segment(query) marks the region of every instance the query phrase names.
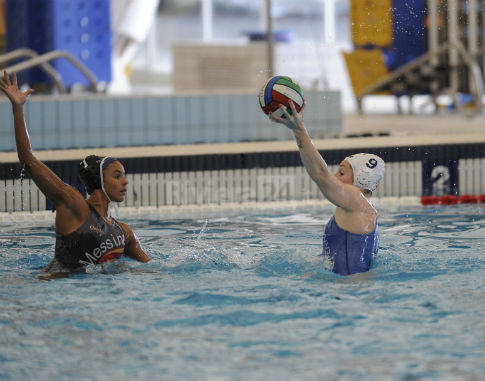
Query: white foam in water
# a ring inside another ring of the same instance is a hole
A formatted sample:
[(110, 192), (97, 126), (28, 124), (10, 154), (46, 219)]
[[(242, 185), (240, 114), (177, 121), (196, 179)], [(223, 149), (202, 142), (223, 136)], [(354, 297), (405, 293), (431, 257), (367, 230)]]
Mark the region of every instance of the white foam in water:
[(263, 220), (265, 224), (270, 224), (277, 225), (281, 224), (285, 225), (289, 223), (298, 224), (308, 224), (312, 223), (319, 224), (325, 222), (321, 219), (314, 218), (308, 215), (297, 213), (286, 216), (274, 217), (267, 217)]
[[(163, 206), (161, 207), (150, 206), (134, 207), (119, 207), (119, 219), (133, 217), (151, 215), (156, 215), (163, 216), (164, 219), (191, 218), (198, 217), (215, 217), (227, 212), (269, 210), (297, 210), (302, 208), (331, 206), (330, 202), (324, 199), (318, 200), (309, 200), (237, 203), (194, 205)], [(55, 213), (48, 211), (40, 211), (28, 212), (18, 211), (20, 212), (0, 213), (0, 223), (24, 222), (37, 221), (54, 221)], [(420, 197), (382, 197), (371, 200), (376, 207), (405, 206), (420, 205)], [(297, 222), (307, 222), (305, 221), (294, 221)]]
[[(205, 219), (199, 231), (174, 249), (170, 250), (170, 254), (164, 262), (164, 266), (171, 267), (175, 267), (189, 263), (191, 264), (196, 263), (203, 265), (212, 265), (217, 263), (224, 267), (231, 266), (235, 266), (243, 268), (247, 268), (258, 261), (257, 256), (248, 256), (245, 252), (245, 246), (234, 245), (233, 242), (221, 241), (217, 239), (221, 234), (219, 231), (221, 224), (224, 226), (225, 221), (217, 220), (210, 221)], [(217, 232), (210, 232), (214, 227)]]

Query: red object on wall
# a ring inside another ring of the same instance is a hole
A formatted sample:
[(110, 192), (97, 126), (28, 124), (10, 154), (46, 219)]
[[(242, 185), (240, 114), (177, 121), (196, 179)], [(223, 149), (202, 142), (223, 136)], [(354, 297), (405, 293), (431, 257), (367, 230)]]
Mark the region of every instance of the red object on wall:
[(439, 202), (444, 205), (454, 205), (458, 203), (459, 199), (457, 196), (453, 195), (444, 195), (439, 198)]
[(459, 196), (459, 202), (463, 204), (468, 204), (477, 203), (478, 201), (478, 200), (477, 196), (473, 195), (463, 195)]
[(485, 203), (485, 194), (482, 194), (478, 196), (478, 202), (483, 203)]
[(421, 199), (421, 204), (424, 205), (434, 205), (439, 203), (439, 201), (438, 197), (434, 196), (422, 196)]

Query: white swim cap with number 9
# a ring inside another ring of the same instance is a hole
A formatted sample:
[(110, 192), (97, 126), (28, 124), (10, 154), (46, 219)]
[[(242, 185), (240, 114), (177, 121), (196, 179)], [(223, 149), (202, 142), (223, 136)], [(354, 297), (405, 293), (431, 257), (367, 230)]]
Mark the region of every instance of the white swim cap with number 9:
[(345, 158), (350, 164), (353, 170), (354, 179), (353, 184), (360, 189), (366, 189), (373, 191), (376, 189), (385, 172), (385, 164), (382, 158), (374, 154), (362, 153), (358, 153)]

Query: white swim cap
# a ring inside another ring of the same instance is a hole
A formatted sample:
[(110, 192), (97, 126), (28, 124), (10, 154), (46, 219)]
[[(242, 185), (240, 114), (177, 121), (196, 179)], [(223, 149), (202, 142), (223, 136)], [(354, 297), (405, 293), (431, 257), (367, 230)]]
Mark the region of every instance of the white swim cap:
[(350, 164), (353, 170), (354, 179), (353, 184), (359, 188), (374, 191), (377, 187), (381, 179), (383, 178), (385, 170), (385, 162), (378, 156), (373, 154), (363, 153), (358, 153), (345, 158)]

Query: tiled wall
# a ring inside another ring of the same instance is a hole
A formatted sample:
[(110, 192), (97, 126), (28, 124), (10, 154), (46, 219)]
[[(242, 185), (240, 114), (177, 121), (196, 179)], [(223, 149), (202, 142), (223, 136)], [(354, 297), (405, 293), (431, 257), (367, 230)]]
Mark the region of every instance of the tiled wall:
[[(293, 138), (288, 129), (283, 126), (270, 123), (260, 108), (256, 93), (248, 94), (222, 94), (144, 97), (114, 97), (106, 96), (62, 97), (57, 98), (40, 96), (31, 98), (25, 107), (25, 117), (34, 150), (53, 149), (112, 147), (229, 142), (274, 140), (288, 140)], [(338, 134), (341, 128), (340, 96), (338, 92), (326, 91), (304, 92), (307, 103), (305, 120), (315, 139)], [(15, 145), (11, 107), (7, 99), (0, 101), (0, 151), (15, 151)]]

